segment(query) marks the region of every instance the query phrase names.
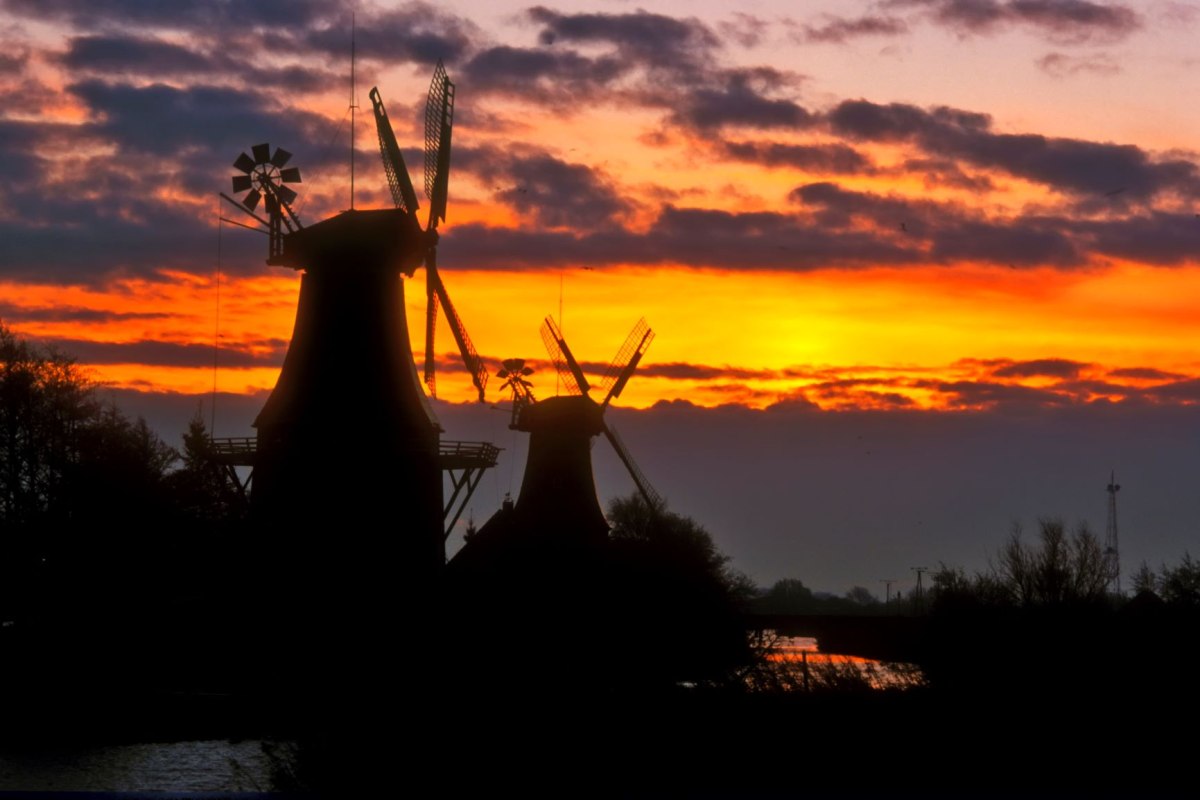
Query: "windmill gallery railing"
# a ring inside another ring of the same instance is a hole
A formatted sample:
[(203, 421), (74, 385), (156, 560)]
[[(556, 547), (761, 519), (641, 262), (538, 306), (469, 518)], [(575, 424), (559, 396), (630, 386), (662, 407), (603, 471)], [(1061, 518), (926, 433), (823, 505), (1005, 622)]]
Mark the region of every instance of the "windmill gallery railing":
[[(489, 442), (469, 441), (440, 441), (438, 455), (440, 468), (450, 476), (452, 490), (444, 505), (445, 534), (447, 537), (459, 519), (486, 469), (496, 466), (500, 448)], [(242, 493), (249, 488), (258, 451), (257, 437), (211, 437), (209, 452), (211, 460), (224, 466)], [(251, 467), (251, 474), (243, 480), (237, 474), (233, 467)]]
[(257, 451), (257, 437), (229, 437), (217, 438), (210, 438), (210, 449), (212, 460), (230, 466), (254, 466)]

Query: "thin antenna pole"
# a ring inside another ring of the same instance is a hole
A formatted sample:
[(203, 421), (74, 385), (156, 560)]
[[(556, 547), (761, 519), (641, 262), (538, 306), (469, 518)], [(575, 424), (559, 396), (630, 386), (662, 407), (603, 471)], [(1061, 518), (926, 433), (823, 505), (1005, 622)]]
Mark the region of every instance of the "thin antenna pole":
[(351, 71), (351, 95), (350, 99), (351, 119), (350, 158), (350, 210), (354, 210), (355, 206), (355, 115), (357, 106), (356, 99), (356, 77), (355, 73), (356, 47), (356, 16), (352, 11)]
[(220, 314), (220, 286), (222, 267), (222, 238), (223, 222), (218, 208), (218, 227), (217, 258), (215, 282), (216, 293), (214, 321), (213, 354), (213, 380), (212, 397), (210, 405), (210, 418), (209, 437), (213, 436), (215, 432), (215, 411), (218, 383), (219, 330)]

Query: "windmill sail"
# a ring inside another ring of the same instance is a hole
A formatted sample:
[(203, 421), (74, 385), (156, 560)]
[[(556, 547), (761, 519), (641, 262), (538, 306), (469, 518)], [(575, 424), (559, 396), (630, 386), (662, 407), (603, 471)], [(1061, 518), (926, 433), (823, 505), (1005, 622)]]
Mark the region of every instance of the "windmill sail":
[(484, 402), (489, 373), (483, 361), (478, 354), (451, 300), (443, 280), (435, 269), (428, 274), (435, 276), (434, 288), (436, 299), (441, 305), (465, 365), (477, 390), (480, 403)]
[(605, 422), (604, 434), (633, 479), (639, 491), (652, 509), (660, 509), (663, 504), (663, 499), (651, 485), (625, 445), (611, 424)]
[(395, 206), (406, 211), (415, 218), (419, 203), (400, 150), (377, 87), (370, 91), (369, 96), (372, 102), (376, 120), (376, 125), (385, 173)]
[(571, 352), (562, 334), (561, 330), (549, 315), (544, 321), (540, 332), (545, 346), (561, 376), (569, 394), (589, 395), (590, 386), (581, 368)]
[(440, 59), (436, 68), (427, 99), (425, 114), (425, 191), (431, 205), (428, 227), (436, 228), (438, 220), (445, 221), (447, 200), (451, 134), (453, 122), (454, 98), (454, 84), (450, 81)]
[[(453, 111), (454, 89), (443, 66), (439, 61), (426, 103), (425, 158), (425, 191), (431, 202), (427, 230), (435, 232), (439, 219), (445, 221)], [(489, 372), (477, 352), (439, 274), (437, 266), (437, 233), (427, 238), (422, 257), (426, 270), (426, 289), (427, 301), (424, 378), (430, 394), (436, 397), (436, 324), (439, 307), (443, 309), (462, 358), (476, 388), (480, 402), (484, 402)], [(382, 158), (394, 204), (409, 213), (416, 220), (417, 198), (378, 89), (372, 88), (370, 95), (374, 108)]]
[(643, 317), (637, 323), (614, 358), (602, 379), (600, 389), (605, 395), (602, 406), (606, 407), (614, 397), (618, 398), (653, 340), (654, 334)]

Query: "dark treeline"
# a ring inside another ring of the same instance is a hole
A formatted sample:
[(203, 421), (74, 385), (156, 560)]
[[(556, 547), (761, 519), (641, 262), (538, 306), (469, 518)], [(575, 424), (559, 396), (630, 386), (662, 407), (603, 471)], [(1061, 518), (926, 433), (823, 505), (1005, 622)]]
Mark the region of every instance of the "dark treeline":
[[(229, 654), (251, 651), (253, 614), (239, 604), (255, 581), (253, 548), (244, 536), (245, 503), (208, 456), (209, 436), (198, 410), (178, 450), (162, 441), (142, 419), (132, 419), (101, 398), (100, 388), (70, 356), (25, 342), (0, 324), (0, 624), (0, 698), (28, 737), (41, 728), (59, 735), (96, 726), (115, 732), (128, 725), (163, 736), (180, 725), (195, 731), (195, 719), (160, 700), (181, 691), (226, 691), (246, 679)], [(60, 730), (54, 719), (74, 721)]]
[(1101, 607), (1117, 610), (1132, 602), (1140, 605), (1160, 603), (1176, 608), (1200, 607), (1200, 564), (1186, 551), (1176, 565), (1162, 564), (1157, 571), (1144, 562), (1125, 582), (1125, 591), (1117, 592), (1112, 565), (1097, 537), (1084, 522), (1069, 531), (1061, 518), (1046, 517), (1039, 520), (1037, 537), (1028, 538), (1020, 524), (1015, 524), (1008, 538), (989, 561), (988, 567), (970, 574), (960, 567), (943, 563), (928, 573), (924, 590), (919, 596), (915, 589), (883, 600), (864, 587), (856, 586), (841, 596), (808, 588), (799, 578), (784, 578), (764, 589), (754, 587), (747, 606), (751, 613), (779, 615), (811, 615), (946, 614), (966, 611)]
[(1042, 518), (1035, 537), (1026, 537), (1018, 525), (995, 553), (988, 568), (972, 574), (944, 564), (932, 573), (931, 601), (921, 652), (921, 664), (933, 686), (944, 694), (1000, 707), (1057, 709), (1067, 730), (1136, 719), (1138, 708), (1195, 707), (1200, 698), (1195, 682), (1180, 667), (1191, 660), (1200, 642), (1200, 575), (1188, 553), (1177, 567), (1163, 566), (1158, 574), (1144, 565), (1133, 578), (1132, 594), (1116, 591), (1114, 565), (1096, 536), (1082, 523), (1070, 530), (1059, 518)]
[(184, 592), (219, 557), (227, 559), (222, 533), (238, 520), (241, 505), (232, 486), (206, 456), (208, 434), (198, 413), (178, 450), (162, 441), (142, 419), (131, 420), (114, 405), (100, 400), (98, 387), (68, 355), (29, 344), (0, 325), (0, 571), (0, 618), (12, 622), (48, 615), (74, 616), (91, 614), (123, 601), (146, 598), (164, 583)]
[(881, 600), (864, 587), (855, 586), (841, 596), (827, 592), (814, 591), (797, 578), (784, 578), (765, 589), (758, 589), (748, 603), (748, 608), (752, 613), (778, 615), (870, 615), (888, 613), (899, 613), (902, 609), (907, 610), (910, 606), (900, 598), (891, 598), (887, 601)]

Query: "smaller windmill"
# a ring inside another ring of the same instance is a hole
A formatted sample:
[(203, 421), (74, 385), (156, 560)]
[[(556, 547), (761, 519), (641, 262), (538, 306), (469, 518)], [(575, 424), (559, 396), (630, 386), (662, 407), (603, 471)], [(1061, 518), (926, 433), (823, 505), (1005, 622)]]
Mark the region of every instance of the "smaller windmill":
[[(534, 401), (528, 376), (532, 372), (522, 359), (509, 359), (500, 374), (513, 397), (517, 420), (513, 427), (529, 434), (528, 449), (519, 495), (514, 503), (505, 503), (452, 558), (446, 575), (453, 590), (448, 595), (474, 631), (496, 636), (496, 643), (521, 641), (514, 652), (541, 652), (548, 631), (577, 629), (582, 620), (595, 620), (597, 630), (615, 631), (613, 611), (622, 607), (621, 588), (637, 576), (621, 568), (623, 556), (610, 537), (610, 527), (598, 500), (593, 469), (593, 444), (597, 435), (604, 434), (628, 470), (644, 500), (656, 511), (662, 502), (611, 425), (603, 419), (606, 408), (622, 392), (655, 335), (643, 320), (639, 321), (598, 384), (600, 402), (591, 396), (592, 387), (554, 320), (548, 317), (540, 328), (543, 339), (568, 392)], [(555, 640), (554, 653), (571, 650), (578, 637)]]
[[(302, 182), (300, 170), (296, 167), (286, 167), (293, 154), (277, 146), (272, 155), (269, 143), (253, 145), (250, 154), (243, 152), (232, 165), (243, 173), (232, 177), (232, 188), (235, 193), (246, 193), (239, 203), (226, 196), (228, 200), (266, 226), (270, 241), (268, 263), (282, 255), (284, 228), (289, 233), (304, 227), (291, 207), (298, 194), (287, 185)], [(261, 201), (264, 205), (267, 216), (266, 221), (254, 213)]]
[[(454, 103), (454, 85), (449, 79), (440, 60), (436, 67), (426, 102), (425, 114), (424, 189), (431, 206), (424, 232), (424, 250), (406, 271), (410, 275), (423, 262), (426, 269), (427, 308), (424, 379), (431, 395), (436, 396), (436, 373), (435, 336), (439, 307), (443, 309), (464, 363), (471, 375), (480, 400), (484, 400), (488, 371), (475, 349), (461, 319), (455, 309), (437, 268), (438, 223), (446, 218)], [(396, 208), (406, 211), (411, 226), (419, 231), (418, 199), (377, 87), (369, 93), (373, 106), (384, 168)]]
[(652, 508), (660, 508), (663, 502), (661, 497), (650, 484), (613, 426), (604, 419), (604, 412), (612, 400), (619, 397), (654, 338), (654, 333), (643, 318), (638, 321), (602, 377), (599, 389), (604, 395), (602, 402), (596, 405), (590, 394), (591, 387), (583, 371), (566, 342), (561, 330), (551, 317), (546, 317), (540, 331), (543, 342), (567, 390), (567, 395), (577, 395), (597, 406), (600, 429), (630, 474), (642, 496)]

